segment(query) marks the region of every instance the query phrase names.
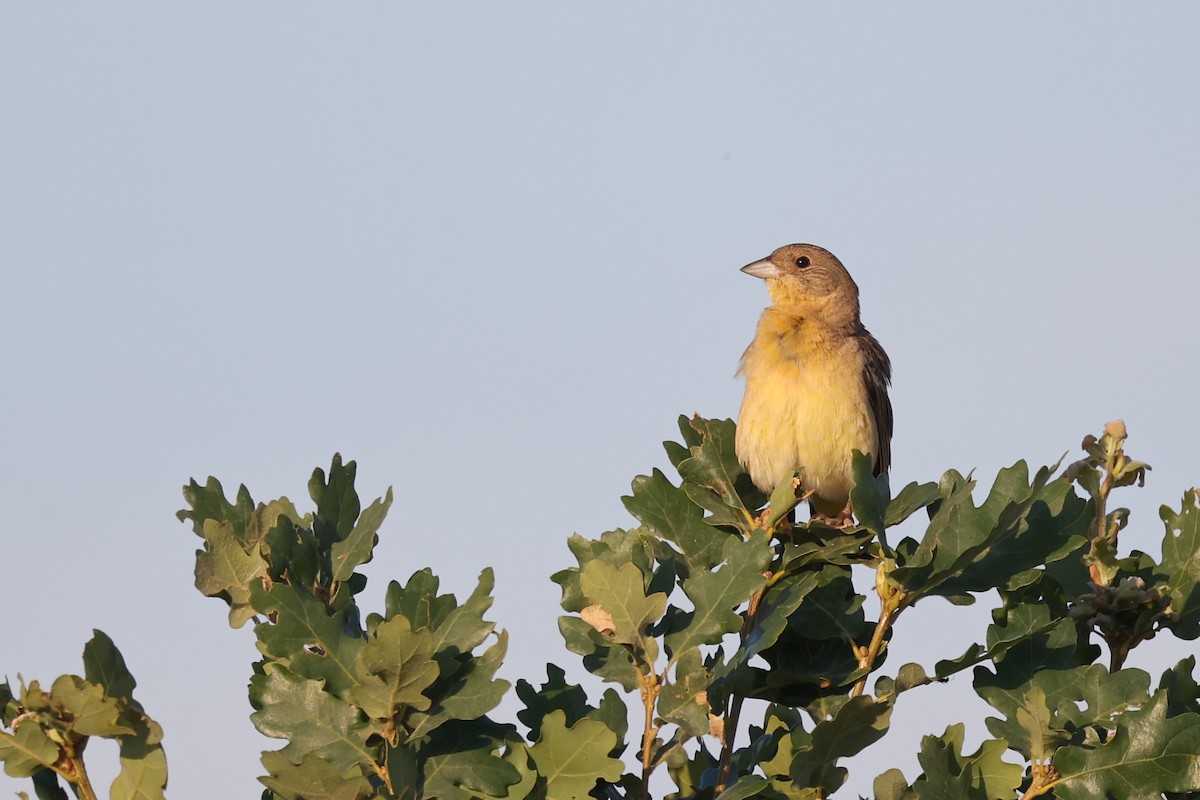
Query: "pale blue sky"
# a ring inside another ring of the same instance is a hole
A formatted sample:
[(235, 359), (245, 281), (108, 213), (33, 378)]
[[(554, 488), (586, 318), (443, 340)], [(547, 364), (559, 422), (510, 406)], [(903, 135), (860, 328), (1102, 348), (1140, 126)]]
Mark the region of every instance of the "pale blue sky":
[[(364, 600), (376, 606), (388, 581), (429, 565), (462, 597), (486, 565), (497, 567), (495, 620), (513, 636), (504, 677), (541, 679), (548, 659), (584, 675), (556, 632), (559, 592), (547, 576), (572, 562), (564, 538), (631, 524), (619, 501), (634, 475), (667, 465), (659, 443), (674, 436), (678, 413), (735, 416), (742, 389), (732, 376), (766, 294), (737, 268), (788, 241), (811, 241), (837, 252), (861, 285), (864, 320), (891, 354), (896, 374), (893, 486), (974, 467), (984, 483), (1017, 458), (1050, 464), (1114, 416), (1128, 421), (1132, 453), (1154, 465), (1147, 488), (1120, 498), (1135, 511), (1125, 544), (1157, 553), (1163, 529), (1155, 510), (1200, 481), (1196, 419), (1200, 204), (1200, 5), (1177, 3), (671, 4), (6, 4), (0, 12), (0, 498), (6, 512), (0, 674), (45, 679), (80, 669), (79, 650), (97, 626), (123, 649), (149, 713), (164, 724), (173, 798), (257, 797), (258, 750), (279, 746), (252, 731), (244, 689), (255, 654), (249, 630), (230, 632), (222, 605), (191, 587), (195, 537), (173, 518), (185, 480), (211, 474), (264, 500), (283, 494), (304, 502), (307, 475), (338, 451), (357, 461), (364, 499), (397, 489)], [(914, 777), (918, 739), (969, 713), (968, 744), (985, 734), (965, 677), (900, 702), (895, 733), (855, 764), (848, 799), (890, 765)], [(990, 598), (969, 610), (928, 601), (899, 622), (890, 666), (957, 655), (983, 633)], [(1139, 664), (1155, 671), (1194, 648), (1154, 641)], [(88, 750), (106, 787), (114, 750)], [(26, 787), (0, 776), (0, 793)]]

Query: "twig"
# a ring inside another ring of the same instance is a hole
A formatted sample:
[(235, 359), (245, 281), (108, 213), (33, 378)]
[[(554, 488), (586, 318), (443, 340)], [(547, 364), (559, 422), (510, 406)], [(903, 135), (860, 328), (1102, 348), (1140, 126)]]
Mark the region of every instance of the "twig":
[[(733, 695), (722, 733), (722, 751), (719, 763), (717, 780), (713, 796), (720, 794), (726, 787), (731, 771), (733, 750), (742, 707), (744, 699), (743, 695)], [(756, 618), (763, 597), (770, 583), (771, 574), (767, 574), (768, 584), (753, 595), (743, 624), (740, 636), (743, 647), (756, 622)]]

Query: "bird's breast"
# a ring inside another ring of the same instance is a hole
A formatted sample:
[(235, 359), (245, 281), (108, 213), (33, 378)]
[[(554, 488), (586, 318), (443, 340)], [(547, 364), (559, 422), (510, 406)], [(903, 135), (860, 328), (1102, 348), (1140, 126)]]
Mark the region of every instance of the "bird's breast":
[(804, 486), (832, 506), (844, 504), (852, 486), (852, 450), (874, 455), (876, 432), (862, 376), (863, 356), (853, 338), (806, 337), (799, 325), (791, 335), (760, 326), (759, 334), (743, 356), (742, 371), (748, 382), (738, 421), (736, 448), (740, 460), (758, 487), (767, 492), (800, 467)]

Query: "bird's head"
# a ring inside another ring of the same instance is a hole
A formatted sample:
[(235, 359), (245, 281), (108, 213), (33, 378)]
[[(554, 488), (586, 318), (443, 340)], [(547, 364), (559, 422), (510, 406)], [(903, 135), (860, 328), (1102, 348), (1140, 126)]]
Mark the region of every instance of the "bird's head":
[(858, 288), (851, 276), (836, 256), (823, 248), (810, 244), (788, 244), (777, 249), (768, 257), (742, 267), (741, 271), (765, 280), (770, 298), (775, 306), (805, 318), (818, 317), (831, 324), (857, 324), (859, 315)]

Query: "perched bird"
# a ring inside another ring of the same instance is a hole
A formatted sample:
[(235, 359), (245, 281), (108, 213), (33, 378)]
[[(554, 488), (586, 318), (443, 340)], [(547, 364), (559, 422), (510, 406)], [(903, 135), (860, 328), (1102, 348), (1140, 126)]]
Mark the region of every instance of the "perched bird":
[(802, 468), (801, 483), (809, 498), (814, 518), (842, 527), (851, 521), (852, 451), (856, 449), (873, 457), (875, 475), (887, 474), (894, 417), (887, 391), (891, 376), (891, 362), (879, 343), (861, 324), (858, 287), (838, 258), (823, 248), (809, 244), (789, 244), (775, 250), (770, 256), (743, 267), (741, 271), (764, 280), (772, 303), (761, 315), (754, 338), (742, 357), (739, 374), (746, 377), (746, 389), (738, 420), (735, 445), (738, 458), (757, 487), (767, 493), (796, 470)]

